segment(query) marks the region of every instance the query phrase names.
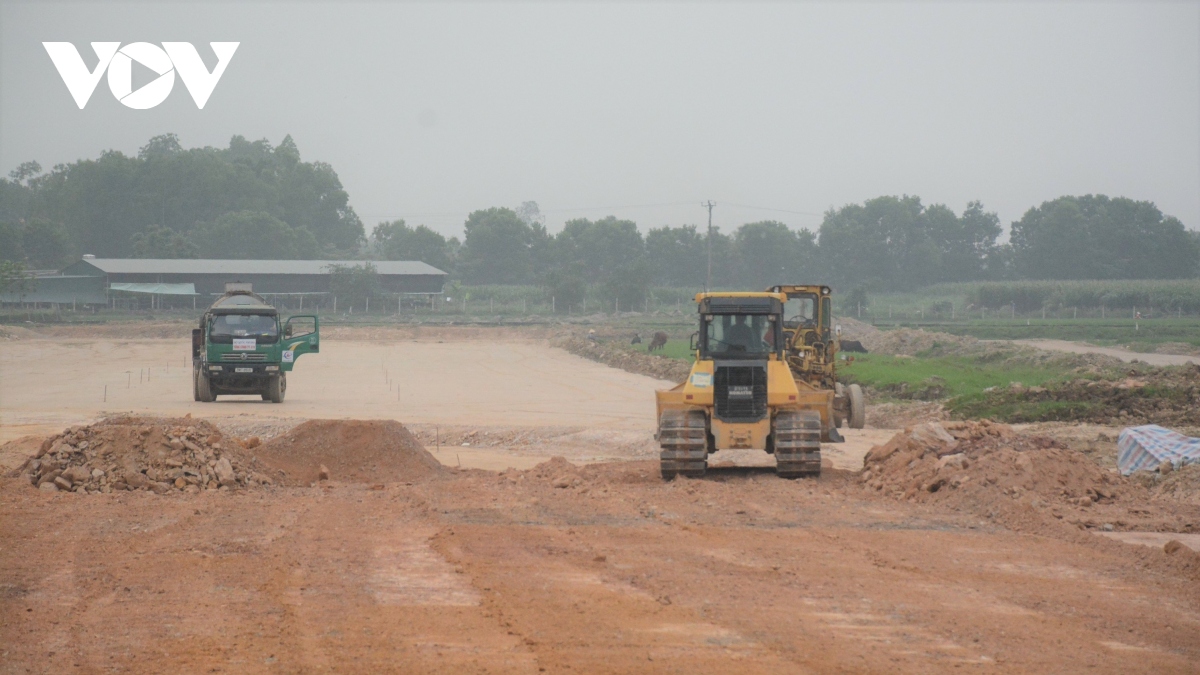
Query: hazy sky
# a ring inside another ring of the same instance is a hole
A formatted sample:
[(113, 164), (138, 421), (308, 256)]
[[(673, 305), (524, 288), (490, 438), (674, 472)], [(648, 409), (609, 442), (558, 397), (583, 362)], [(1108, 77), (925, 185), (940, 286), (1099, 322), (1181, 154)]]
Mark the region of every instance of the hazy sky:
[[(327, 161), (337, 170), (369, 232), (380, 220), (398, 218), (456, 235), (470, 210), (536, 200), (554, 232), (569, 218), (618, 215), (648, 227), (705, 222), (701, 200), (715, 200), (714, 222), (727, 231), (747, 221), (769, 218), (816, 230), (824, 210), (884, 194), (910, 194), (960, 210), (973, 198), (998, 212), (1006, 225), (1034, 205), (1064, 194), (1106, 193), (1153, 201), (1192, 228), (1200, 227), (1200, 3), (937, 3), (827, 4), (490, 3), (482, 4), (10, 3), (0, 6), (0, 172), (33, 158), (46, 167), (115, 149), (132, 154), (152, 136), (175, 131), (186, 146), (225, 146), (234, 134), (276, 143), (291, 133), (306, 160)], [(242, 42), (203, 111), (198, 110), (178, 78), (170, 98), (152, 110), (131, 110), (117, 102), (102, 79), (84, 111), (77, 108), (40, 42), (72, 41), (93, 67), (92, 41), (191, 41), (210, 67), (216, 62), (208, 41)]]

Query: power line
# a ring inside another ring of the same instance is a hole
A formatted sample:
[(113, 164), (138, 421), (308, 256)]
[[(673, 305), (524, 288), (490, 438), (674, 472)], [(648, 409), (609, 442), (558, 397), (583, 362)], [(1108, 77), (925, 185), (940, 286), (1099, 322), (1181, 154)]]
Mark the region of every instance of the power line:
[(824, 213), (818, 213), (776, 208), (755, 206), (733, 203), (725, 202), (729, 206), (744, 208), (756, 210), (770, 211), (819, 217), (823, 217)]

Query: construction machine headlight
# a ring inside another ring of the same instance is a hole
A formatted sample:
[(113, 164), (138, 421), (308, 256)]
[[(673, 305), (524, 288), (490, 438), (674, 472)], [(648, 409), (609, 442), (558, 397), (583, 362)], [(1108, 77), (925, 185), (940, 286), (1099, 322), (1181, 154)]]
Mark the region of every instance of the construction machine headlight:
[(213, 365), (209, 366), (210, 371), (221, 371), (222, 367), (218, 365)]
[(277, 371), (279, 370), (279, 366), (275, 365), (269, 365), (264, 369), (267, 371)]

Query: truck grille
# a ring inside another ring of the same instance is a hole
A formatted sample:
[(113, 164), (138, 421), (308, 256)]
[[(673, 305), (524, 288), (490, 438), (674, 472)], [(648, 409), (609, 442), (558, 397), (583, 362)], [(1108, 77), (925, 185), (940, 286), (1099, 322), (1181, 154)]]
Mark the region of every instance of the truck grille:
[(222, 354), (221, 361), (226, 362), (258, 362), (265, 361), (267, 357), (266, 353), (244, 352), (233, 352)]
[(714, 385), (715, 414), (720, 420), (728, 422), (749, 422), (761, 420), (767, 415), (767, 374), (765, 366), (717, 366), (715, 370)]

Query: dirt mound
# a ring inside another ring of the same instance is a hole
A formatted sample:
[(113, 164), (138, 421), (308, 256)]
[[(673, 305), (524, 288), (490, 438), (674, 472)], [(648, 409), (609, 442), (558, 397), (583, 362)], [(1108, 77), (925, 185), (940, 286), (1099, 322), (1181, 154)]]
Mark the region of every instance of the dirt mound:
[(610, 342), (594, 341), (578, 337), (572, 336), (557, 339), (551, 342), (552, 346), (563, 349), (573, 354), (630, 372), (673, 382), (680, 382), (686, 379), (692, 367), (688, 362), (678, 359), (650, 354), (631, 349), (629, 345)]
[(928, 423), (907, 429), (867, 454), (860, 480), (865, 487), (889, 497), (923, 503), (935, 503), (997, 519), (1019, 529), (1039, 529), (1058, 521), (1082, 528), (1111, 530), (1200, 531), (1200, 505), (1186, 505), (1159, 499), (1138, 480), (1125, 479), (1114, 470), (1103, 469), (1081, 452), (1068, 449), (1056, 440), (1043, 436), (1018, 433), (1007, 425), (983, 422)]
[(981, 347), (979, 340), (974, 338), (957, 336), (946, 333), (925, 331), (921, 329), (898, 328), (893, 330), (881, 331), (864, 343), (870, 352), (893, 355), (911, 356), (936, 349), (942, 354), (964, 354), (979, 351)]
[(272, 476), (284, 485), (310, 485), (322, 479), (322, 467), (328, 470), (327, 478), (335, 481), (372, 483), (415, 482), (429, 479), (449, 471), (434, 458), (401, 423), (390, 420), (309, 420), (255, 449), (256, 458), (273, 470)]
[(1200, 505), (1200, 464), (1188, 464), (1165, 475), (1155, 472), (1140, 472), (1134, 476), (1135, 480), (1148, 487), (1150, 493), (1154, 498), (1181, 501)]
[(27, 461), (18, 471), (41, 490), (86, 493), (107, 493), (116, 490), (149, 490), (162, 494), (173, 491), (193, 492), (271, 483), (271, 479), (255, 470), (254, 460), (246, 461), (238, 440), (224, 436), (217, 428), (206, 422), (189, 418), (160, 419), (133, 417), (115, 417), (90, 425), (73, 427), (44, 441), (34, 458)]
[(873, 352), (879, 343), (878, 341), (883, 332), (874, 326), (849, 317), (836, 317), (835, 322), (842, 327), (841, 339), (860, 341), (869, 352)]

